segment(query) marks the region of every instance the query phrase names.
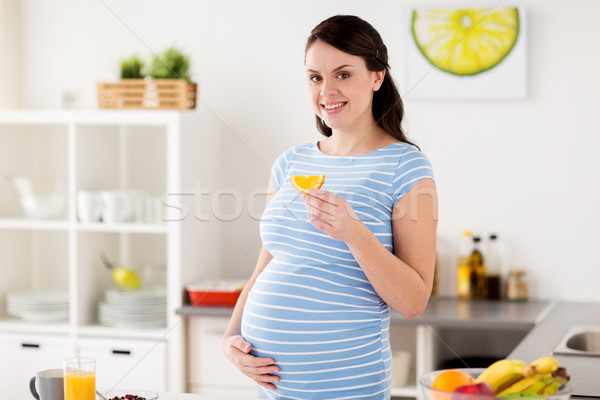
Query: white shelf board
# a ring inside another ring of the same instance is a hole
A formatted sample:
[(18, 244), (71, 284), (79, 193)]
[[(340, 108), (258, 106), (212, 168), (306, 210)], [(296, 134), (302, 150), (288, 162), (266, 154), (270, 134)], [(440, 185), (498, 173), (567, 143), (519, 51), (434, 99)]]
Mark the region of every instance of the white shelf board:
[(167, 224), (157, 223), (124, 223), (114, 224), (92, 223), (82, 223), (72, 224), (66, 220), (41, 220), (21, 218), (0, 218), (0, 229), (31, 230), (45, 230), (66, 231), (70, 229), (74, 226), (76, 230), (84, 232), (112, 232), (160, 234), (167, 234), (171, 228)]
[(68, 322), (46, 323), (37, 323), (25, 321), (14, 317), (5, 317), (0, 320), (0, 332), (24, 333), (45, 334), (63, 334), (67, 335), (70, 334), (70, 327)]
[(109, 327), (96, 324), (92, 325), (78, 326), (77, 331), (79, 336), (89, 336), (106, 337), (121, 338), (144, 339), (163, 340), (167, 340), (169, 331), (167, 328), (151, 329), (143, 329), (119, 328)]
[(391, 391), (391, 395), (393, 396), (402, 397), (407, 397), (416, 398), (418, 395), (418, 387), (415, 385), (406, 385), (408, 386), (396, 387), (392, 387)]
[(160, 234), (164, 234), (168, 233), (170, 228), (165, 224), (153, 224), (131, 223), (108, 224), (100, 223), (81, 223), (76, 225), (78, 231), (87, 232), (110, 232), (137, 233)]
[(70, 226), (69, 222), (66, 220), (40, 220), (21, 218), (2, 218), (0, 221), (0, 229), (11, 229), (34, 230), (68, 230)]
[(31, 125), (66, 125), (70, 123), (81, 125), (167, 125), (175, 121), (184, 113), (191, 113), (197, 111), (153, 110), (60, 110), (28, 109), (17, 109), (13, 110), (3, 110), (0, 114), (0, 124)]

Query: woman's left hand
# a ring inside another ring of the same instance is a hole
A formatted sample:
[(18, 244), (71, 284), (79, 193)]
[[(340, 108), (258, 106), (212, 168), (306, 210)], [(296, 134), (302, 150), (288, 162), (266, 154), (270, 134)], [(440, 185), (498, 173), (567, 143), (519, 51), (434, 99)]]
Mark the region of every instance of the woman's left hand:
[(306, 204), (308, 212), (308, 220), (316, 227), (320, 230), (328, 234), (334, 239), (346, 242), (357, 234), (363, 225), (352, 208), (345, 199), (334, 194), (328, 191), (317, 189), (309, 189), (308, 192), (303, 194), (302, 197)]

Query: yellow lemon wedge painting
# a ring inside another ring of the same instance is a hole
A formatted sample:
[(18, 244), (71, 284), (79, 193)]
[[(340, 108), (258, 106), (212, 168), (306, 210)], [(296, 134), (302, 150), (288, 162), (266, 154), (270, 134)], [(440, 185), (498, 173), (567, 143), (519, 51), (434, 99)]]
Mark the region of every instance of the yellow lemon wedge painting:
[(321, 188), (325, 180), (325, 175), (313, 175), (309, 176), (297, 175), (291, 175), (291, 182), (294, 188), (304, 193), (305, 193), (312, 188), (317, 189)]
[(418, 48), (423, 55), (432, 65), (441, 70), (459, 76), (472, 76), (491, 69), (498, 65), (512, 50), (519, 36), (520, 27), (519, 10), (515, 8), (504, 8), (502, 9), (472, 9), (450, 10), (437, 9), (423, 10), (414, 10), (412, 14), (412, 36)]

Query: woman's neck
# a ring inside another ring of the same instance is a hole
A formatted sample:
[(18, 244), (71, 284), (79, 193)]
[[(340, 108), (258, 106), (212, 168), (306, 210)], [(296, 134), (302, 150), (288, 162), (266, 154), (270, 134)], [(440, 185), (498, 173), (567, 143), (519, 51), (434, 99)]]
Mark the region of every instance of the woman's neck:
[(357, 130), (350, 131), (346, 130), (333, 130), (332, 135), (326, 139), (320, 141), (319, 146), (321, 151), (329, 155), (336, 156), (349, 156), (366, 154), (385, 146), (398, 141), (386, 132), (378, 125), (375, 124), (370, 129), (361, 131)]

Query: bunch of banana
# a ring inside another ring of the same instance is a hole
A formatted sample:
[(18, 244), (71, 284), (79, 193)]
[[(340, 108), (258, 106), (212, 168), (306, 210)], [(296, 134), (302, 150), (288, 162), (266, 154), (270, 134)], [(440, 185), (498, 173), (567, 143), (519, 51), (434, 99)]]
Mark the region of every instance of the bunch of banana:
[(522, 360), (509, 360), (505, 359), (495, 362), (482, 372), (476, 380), (478, 383), (482, 382), (487, 383), (494, 392), (499, 396), (506, 396), (528, 394), (550, 395), (556, 393), (562, 385), (566, 384), (570, 378), (566, 371), (566, 369), (560, 366), (558, 360), (552, 357), (541, 357), (529, 364), (525, 364)]
[(502, 359), (490, 365), (477, 377), (476, 382), (488, 384), (495, 394), (501, 392), (516, 382), (528, 376), (533, 374), (530, 368), (527, 368), (527, 364), (520, 360), (514, 360)]

